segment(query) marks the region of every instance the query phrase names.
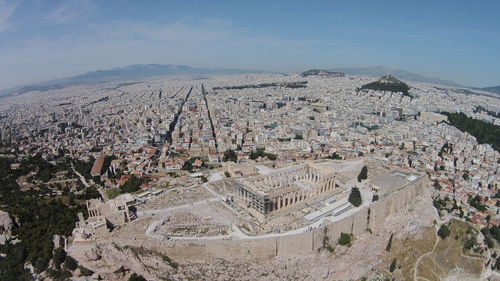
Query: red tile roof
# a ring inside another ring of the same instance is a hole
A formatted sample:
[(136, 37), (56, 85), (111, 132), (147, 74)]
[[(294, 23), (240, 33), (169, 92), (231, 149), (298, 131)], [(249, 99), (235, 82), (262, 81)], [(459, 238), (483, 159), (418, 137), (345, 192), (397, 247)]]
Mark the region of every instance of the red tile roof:
[(101, 173), (105, 158), (104, 156), (99, 156), (95, 161), (91, 170), (91, 173), (89, 173), (93, 176), (99, 176)]

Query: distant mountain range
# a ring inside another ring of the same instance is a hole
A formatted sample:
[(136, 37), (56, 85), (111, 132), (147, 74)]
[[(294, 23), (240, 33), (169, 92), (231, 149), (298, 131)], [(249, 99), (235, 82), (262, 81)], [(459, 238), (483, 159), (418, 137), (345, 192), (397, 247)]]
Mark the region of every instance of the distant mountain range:
[(80, 75), (36, 83), (18, 86), (0, 91), (0, 95), (16, 94), (20, 94), (32, 91), (44, 91), (56, 89), (60, 89), (66, 87), (81, 84), (131, 80), (172, 75), (196, 75), (219, 74), (233, 74), (256, 73), (267, 73), (263, 71), (235, 69), (221, 69), (197, 68), (184, 65), (163, 64), (136, 64), (123, 67), (119, 67), (106, 70), (91, 71)]
[[(81, 84), (122, 81), (174, 75), (199, 75), (222, 74), (239, 74), (262, 73), (274, 73), (265, 71), (236, 69), (222, 69), (198, 68), (184, 65), (164, 64), (136, 64), (123, 67), (119, 67), (106, 70), (91, 71), (80, 75), (41, 82), (21, 85), (0, 91), (0, 96), (11, 94), (21, 94), (32, 91), (44, 91), (64, 88), (70, 86)], [(379, 66), (374, 67), (356, 68), (335, 68), (327, 70), (312, 69), (301, 73), (302, 76), (316, 75), (319, 76), (341, 76), (345, 74), (374, 77), (380, 77), (390, 73), (400, 79), (408, 81), (429, 83), (457, 87), (466, 87), (454, 82), (437, 78), (431, 78), (416, 74), (407, 71)], [(500, 94), (500, 86), (495, 87), (479, 88), (473, 88)]]
[(500, 84), (499, 86), (489, 87), (482, 88), (478, 88), (478, 89), (491, 92), (498, 94), (500, 94)]
[(450, 86), (459, 87), (465, 87), (455, 82), (437, 78), (428, 77), (413, 73), (403, 70), (390, 68), (382, 66), (376, 66), (372, 67), (346, 68), (337, 68), (329, 69), (329, 71), (340, 72), (352, 75), (366, 76), (373, 77), (381, 77), (386, 75), (389, 73), (403, 80), (415, 82), (419, 82), (435, 84)]

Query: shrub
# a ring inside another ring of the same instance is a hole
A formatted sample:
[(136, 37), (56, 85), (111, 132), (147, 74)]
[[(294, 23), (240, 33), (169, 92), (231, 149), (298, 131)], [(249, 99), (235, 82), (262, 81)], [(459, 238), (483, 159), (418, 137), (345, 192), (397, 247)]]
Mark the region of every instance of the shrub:
[(390, 272), (394, 272), (396, 268), (397, 262), (396, 258), (394, 258), (390, 265), (389, 270)]
[(350, 235), (352, 234), (345, 233), (341, 233), (341, 235), (338, 240), (338, 244), (341, 245), (349, 245), (351, 241), (352, 236)]
[(392, 232), (390, 238), (386, 247), (386, 251), (390, 251), (392, 244), (393, 234)]
[(76, 260), (70, 256), (66, 256), (66, 258), (64, 264), (65, 268), (66, 268), (72, 271), (76, 270), (78, 268), (78, 264)]
[(91, 276), (94, 272), (91, 270), (85, 267), (81, 266), (79, 266), (80, 271), (83, 276)]
[(129, 277), (128, 281), (147, 281), (143, 276), (139, 275), (135, 274), (137, 273), (131, 273), (133, 274)]
[(442, 224), (444, 225), (441, 225), (437, 233), (439, 237), (441, 237), (443, 239), (447, 238), (450, 234), (451, 232), (449, 228), (446, 224)]

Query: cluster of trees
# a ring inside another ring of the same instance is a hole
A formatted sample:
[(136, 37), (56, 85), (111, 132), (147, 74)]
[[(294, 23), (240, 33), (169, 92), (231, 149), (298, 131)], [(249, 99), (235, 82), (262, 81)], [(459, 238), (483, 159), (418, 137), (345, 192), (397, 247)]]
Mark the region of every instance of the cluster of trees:
[(495, 245), (493, 239), (497, 241), (497, 243), (500, 243), (500, 226), (489, 226), (491, 227), (486, 227), (481, 230), (485, 238), (485, 241), (487, 245), (489, 248), (493, 248)]
[(463, 245), (466, 249), (470, 250), (474, 249), (477, 245), (477, 237), (476, 233), (473, 232), (475, 231), (468, 231), (464, 240), (463, 241)]
[[(62, 201), (63, 197), (73, 194), (67, 190), (66, 195), (60, 196), (47, 196), (43, 190), (33, 189), (22, 191), (16, 181), (19, 176), (26, 174), (31, 170), (35, 171), (48, 170), (52, 172), (62, 170), (67, 163), (61, 163), (54, 165), (47, 162), (40, 157), (36, 156), (22, 161), (20, 169), (13, 170), (9, 167), (13, 163), (13, 159), (0, 157), (0, 205), (4, 211), (8, 212), (14, 221), (12, 232), (20, 242), (14, 244), (9, 241), (4, 245), (0, 245), (0, 252), (5, 256), (0, 258), (0, 280), (31, 280), (31, 275), (24, 269), (24, 265), (29, 262), (34, 266), (35, 271), (39, 273), (47, 269), (50, 260), (54, 258), (52, 238), (54, 234), (69, 236), (77, 219), (77, 213), (84, 211), (84, 206), (74, 200)], [(87, 189), (82, 196), (89, 197), (98, 195), (91, 189)]]
[(450, 125), (454, 126), (460, 130), (467, 132), (475, 137), (480, 144), (486, 143), (491, 145), (495, 150), (500, 151), (500, 126), (496, 125), (480, 120), (469, 117), (463, 113), (457, 113), (441, 112), (448, 117), (448, 121)]
[(411, 94), (409, 93), (410, 87), (406, 84), (398, 80), (391, 83), (385, 83), (381, 81), (377, 81), (364, 85), (359, 89), (364, 90), (372, 89), (371, 90), (379, 91), (400, 92), (404, 95), (402, 96), (407, 96), (411, 98), (413, 98)]
[(257, 159), (259, 157), (267, 157), (268, 159), (273, 161), (277, 159), (277, 157), (275, 154), (267, 153), (266, 153), (264, 148), (257, 148), (255, 152), (253, 151), (250, 153), (249, 158), (253, 160)]
[(141, 185), (145, 182), (144, 178), (140, 178), (133, 174), (132, 174), (130, 178), (121, 186), (119, 188), (107, 189), (106, 192), (108, 198), (112, 199), (116, 197), (121, 194), (128, 193), (132, 193), (139, 190)]
[(476, 195), (470, 199), (469, 204), (471, 206), (475, 208), (479, 211), (484, 212), (487, 210), (487, 206), (481, 203), (481, 197), (478, 195)]
[[(181, 169), (184, 170), (191, 172), (194, 170), (193, 163), (197, 160), (202, 160), (200, 157), (192, 157), (185, 161)], [(203, 160), (202, 162), (201, 167), (204, 168), (206, 168), (207, 167), (205, 162)]]
[(446, 239), (451, 233), (451, 231), (447, 224), (442, 224), (439, 229), (437, 233), (438, 235), (441, 239)]
[(88, 161), (85, 161), (77, 159), (72, 159), (71, 161), (73, 165), (74, 169), (87, 179), (91, 179), (91, 177), (90, 173), (94, 162), (95, 162), (95, 158), (91, 156), (90, 156)]
[[(442, 199), (438, 196), (434, 198), (433, 199), (433, 206), (439, 211), (447, 209), (449, 212), (453, 212), (454, 210), (458, 210), (459, 212), (459, 217), (463, 218), (465, 214), (462, 208), (458, 206), (457, 202), (454, 198), (452, 201), (449, 197), (444, 197), (446, 198)], [(451, 202), (453, 203), (451, 208), (446, 208), (450, 201)]]
[(232, 150), (227, 150), (224, 154), (223, 158), (223, 162), (226, 162), (231, 161), (237, 163), (237, 154)]
[(485, 108), (481, 106), (476, 106), (476, 109), (475, 107), (474, 113), (478, 113), (482, 111), (485, 112), (487, 113), (485, 114), (498, 118), (500, 118), (500, 112), (497, 113), (497, 112), (492, 111), (488, 110)]
[[(33, 179), (39, 180), (43, 182), (47, 182), (51, 180), (56, 173), (65, 171), (69, 175), (73, 174), (73, 173), (69, 166), (68, 161), (60, 161), (56, 164), (53, 164), (43, 159), (41, 153), (34, 156), (30, 156), (26, 158), (21, 161), (18, 169), (10, 171), (12, 175), (17, 177), (27, 175), (32, 172), (35, 172)], [(7, 157), (2, 159), (5, 169), (10, 168), (10, 166), (13, 162), (12, 160), (6, 161)]]
[(141, 185), (145, 182), (143, 178), (140, 178), (133, 174), (132, 174), (129, 180), (123, 184), (120, 188), (122, 191), (122, 193), (131, 193), (136, 191), (139, 190)]

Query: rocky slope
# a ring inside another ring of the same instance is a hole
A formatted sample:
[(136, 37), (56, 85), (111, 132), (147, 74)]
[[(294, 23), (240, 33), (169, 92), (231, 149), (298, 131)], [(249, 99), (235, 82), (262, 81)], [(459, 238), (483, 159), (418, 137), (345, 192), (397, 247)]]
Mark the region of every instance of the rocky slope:
[[(313, 255), (295, 256), (281, 256), (268, 263), (253, 261), (235, 261), (215, 260), (205, 263), (182, 263), (178, 264), (161, 254), (145, 248), (121, 247), (112, 243), (98, 247), (79, 256), (74, 255), (83, 265), (98, 273), (107, 280), (125, 280), (130, 272), (135, 272), (151, 280), (167, 279), (172, 280), (359, 280), (364, 277), (386, 276), (398, 280), (405, 280), (412, 275), (416, 259), (420, 256), (432, 250), (435, 239), (434, 212), (430, 196), (427, 192), (420, 195), (411, 203), (395, 215), (387, 217), (385, 223), (354, 238), (350, 247), (335, 245), (337, 241), (332, 241), (333, 252), (322, 250)], [(401, 266), (391, 274), (388, 269), (393, 258), (400, 256), (409, 250), (407, 261), (401, 258)], [(393, 235), (393, 249), (386, 251), (391, 234)]]

